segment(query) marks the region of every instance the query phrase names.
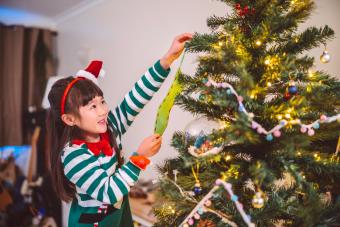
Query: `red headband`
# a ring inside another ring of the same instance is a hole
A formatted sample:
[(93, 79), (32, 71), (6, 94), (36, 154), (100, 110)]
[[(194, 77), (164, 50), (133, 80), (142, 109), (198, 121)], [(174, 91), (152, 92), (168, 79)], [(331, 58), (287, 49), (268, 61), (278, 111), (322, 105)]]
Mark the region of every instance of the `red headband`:
[(69, 92), (69, 91), (72, 87), (77, 81), (85, 79), (86, 78), (80, 77), (78, 77), (74, 79), (69, 83), (64, 92), (63, 95), (61, 102), (61, 117), (65, 112), (65, 104), (67, 96)]

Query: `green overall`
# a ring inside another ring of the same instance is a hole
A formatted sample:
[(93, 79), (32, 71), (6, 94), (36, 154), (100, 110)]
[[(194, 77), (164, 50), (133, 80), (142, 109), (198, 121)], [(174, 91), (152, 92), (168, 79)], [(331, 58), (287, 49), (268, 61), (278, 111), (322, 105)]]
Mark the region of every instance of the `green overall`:
[[(105, 217), (102, 221), (98, 223), (98, 227), (133, 227), (132, 215), (131, 214), (129, 203), (129, 202), (126, 195), (125, 197), (121, 207), (122, 208), (115, 211), (109, 215)], [(92, 227), (95, 225), (93, 224), (83, 224), (79, 223), (79, 219), (81, 214), (84, 213), (97, 213), (98, 209), (97, 207), (89, 208), (82, 207), (78, 205), (76, 198), (72, 203), (70, 210), (69, 220), (68, 221), (68, 226), (73, 227), (73, 226), (80, 227)]]

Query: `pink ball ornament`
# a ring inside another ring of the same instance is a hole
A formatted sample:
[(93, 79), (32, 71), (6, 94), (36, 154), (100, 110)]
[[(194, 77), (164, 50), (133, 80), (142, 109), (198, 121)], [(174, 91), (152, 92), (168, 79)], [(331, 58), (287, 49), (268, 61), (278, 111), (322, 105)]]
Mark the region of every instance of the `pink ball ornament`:
[(316, 133), (315, 132), (313, 129), (309, 129), (308, 131), (308, 135), (311, 136), (312, 136)]
[(321, 115), (320, 118), (321, 121), (323, 121), (327, 120), (327, 116), (325, 115)]
[(189, 226), (190, 225), (193, 225), (194, 223), (194, 221), (191, 217), (188, 221)]
[(276, 131), (274, 131), (273, 134), (275, 137), (280, 137), (281, 136), (281, 132), (278, 130)]
[(200, 219), (200, 216), (197, 212), (196, 214), (195, 212), (194, 217), (196, 220)]
[(205, 203), (205, 204), (207, 207), (211, 206), (212, 203), (211, 200), (207, 200)]
[(300, 130), (302, 133), (306, 133), (307, 131), (307, 127), (303, 126), (302, 126)]

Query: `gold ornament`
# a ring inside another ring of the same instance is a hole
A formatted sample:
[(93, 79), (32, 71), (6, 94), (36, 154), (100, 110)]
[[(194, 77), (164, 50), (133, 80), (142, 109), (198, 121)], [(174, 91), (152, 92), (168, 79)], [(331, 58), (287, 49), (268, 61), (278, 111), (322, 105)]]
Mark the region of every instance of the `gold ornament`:
[(325, 49), (320, 57), (320, 61), (323, 63), (328, 63), (330, 61), (331, 57), (326, 49)]
[(260, 192), (256, 192), (252, 200), (252, 203), (253, 207), (258, 209), (263, 207), (264, 206), (265, 198), (264, 193)]

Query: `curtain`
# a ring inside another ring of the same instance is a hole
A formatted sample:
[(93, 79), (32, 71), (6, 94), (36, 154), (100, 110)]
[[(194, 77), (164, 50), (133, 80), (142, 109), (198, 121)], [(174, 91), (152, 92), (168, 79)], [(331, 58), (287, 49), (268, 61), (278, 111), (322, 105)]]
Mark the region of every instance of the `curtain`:
[(41, 111), (41, 104), (46, 84), (49, 77), (55, 75), (56, 69), (56, 33), (51, 31), (37, 28), (28, 28), (21, 26), (10, 26), (0, 25), (0, 146), (7, 145), (15, 145), (30, 144), (31, 131), (24, 127), (24, 117), (27, 112)]

